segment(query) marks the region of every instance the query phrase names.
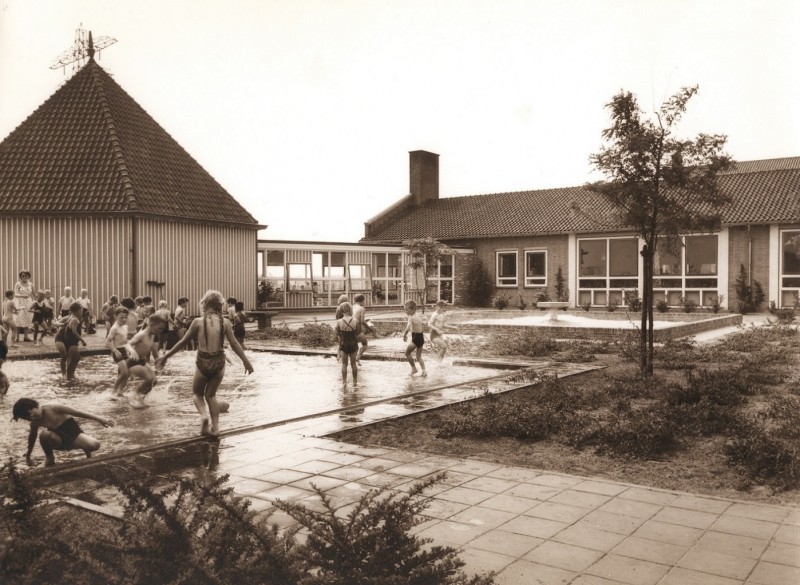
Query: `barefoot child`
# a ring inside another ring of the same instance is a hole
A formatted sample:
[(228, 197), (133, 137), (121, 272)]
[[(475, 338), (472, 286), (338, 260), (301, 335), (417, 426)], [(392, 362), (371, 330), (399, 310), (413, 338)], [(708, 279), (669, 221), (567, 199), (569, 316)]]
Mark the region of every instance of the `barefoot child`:
[(127, 322), (127, 330), (128, 340), (132, 339), (138, 329), (139, 321), (137, 310), (136, 312), (137, 306), (133, 298), (125, 297), (120, 303), (124, 308), (128, 309)]
[(176, 345), (157, 361), (157, 365), (161, 366), (173, 355), (192, 340), (196, 340), (198, 348), (193, 386), (194, 403), (201, 417), (201, 434), (218, 437), (219, 433), (219, 405), (215, 395), (224, 375), (226, 360), (224, 349), (224, 341), (226, 337), (231, 347), (243, 363), (247, 374), (252, 373), (253, 368), (233, 334), (232, 326), (228, 320), (223, 318), (224, 299), (218, 291), (208, 291), (200, 302), (202, 316), (192, 321), (186, 334)]
[(129, 375), (127, 364), (128, 358), (135, 358), (138, 362), (138, 356), (133, 356), (129, 355), (127, 346), (128, 340), (128, 318), (129, 312), (127, 308), (121, 306), (116, 309), (114, 321), (113, 325), (111, 325), (105, 340), (105, 345), (112, 351), (112, 358), (117, 365), (117, 377), (114, 388), (116, 397), (124, 395), (124, 388)]
[(444, 337), (445, 330), (456, 330), (453, 326), (446, 324), (446, 312), (447, 302), (440, 300), (436, 302), (436, 309), (429, 319), (428, 324), (430, 331), (430, 342), (434, 349), (438, 354), (439, 361), (442, 361), (448, 349), (448, 345), (447, 341)]
[(426, 377), (427, 374), (422, 356), (424, 343), (424, 336), (423, 334), (424, 322), (420, 316), (416, 314), (417, 305), (414, 300), (410, 300), (405, 303), (404, 308), (406, 313), (409, 317), (408, 322), (403, 335), (403, 342), (407, 341), (409, 331), (411, 334), (411, 343), (408, 344), (405, 351), (405, 355), (412, 368), (412, 376), (417, 374), (418, 372), (411, 354), (416, 352), (416, 358), (420, 365), (422, 371), (421, 375)]
[(7, 342), (11, 345), (16, 341), (17, 329), (15, 315), (17, 311), (14, 299), (14, 290), (6, 290), (4, 294), (4, 299), (2, 303), (2, 318), (0, 321), (0, 340)]
[(235, 304), (235, 309), (232, 324), (234, 335), (237, 340), (244, 350), (245, 348), (244, 344), (245, 332), (245, 323), (249, 320), (244, 310), (244, 303), (238, 300)]
[(22, 419), (30, 422), (30, 431), (28, 439), (28, 449), (26, 453), (26, 459), (30, 464), (30, 459), (40, 426), (45, 428), (38, 437), (46, 458), (45, 466), (55, 465), (54, 450), (83, 449), (87, 457), (100, 448), (99, 441), (83, 432), (74, 417), (78, 417), (97, 421), (105, 427), (113, 427), (115, 424), (113, 420), (76, 410), (70, 407), (55, 403), (50, 403), (41, 405), (35, 400), (27, 398), (22, 398), (13, 405), (13, 421)]
[[(33, 337), (34, 346), (42, 345), (41, 338), (43, 338), (46, 331), (45, 318), (46, 306), (43, 291), (40, 290), (36, 292), (36, 299), (31, 305), (29, 311), (33, 313), (32, 319)], [(41, 337), (39, 336), (41, 330)]]
[(80, 358), (80, 354), (78, 350), (78, 344), (87, 345), (81, 336), (81, 327), (82, 307), (78, 302), (73, 302), (70, 306), (70, 311), (69, 316), (60, 328), (55, 337), (56, 346), (61, 356), (61, 372), (66, 375), (68, 380), (73, 379), (76, 368)]
[(360, 330), (357, 336), (358, 341), (361, 345), (356, 356), (356, 361), (359, 366), (361, 365), (361, 358), (366, 350), (368, 345), (366, 334), (369, 329), (365, 316), (365, 311), (363, 304), (365, 297), (363, 294), (359, 294), (354, 297), (354, 301), (352, 309), (353, 316), (360, 326)]
[(54, 314), (54, 300), (51, 291), (48, 289), (44, 291), (44, 301), (45, 305), (44, 314), (44, 320), (46, 327), (46, 334), (54, 334), (55, 332), (53, 324)]
[[(128, 374), (141, 378), (142, 382), (137, 387), (131, 399), (131, 403), (134, 408), (144, 408), (144, 399), (152, 389), (155, 379), (155, 373), (148, 363), (148, 359), (153, 349), (157, 338), (166, 331), (167, 323), (162, 317), (154, 314), (147, 318), (145, 325), (130, 341), (126, 347), (128, 355), (126, 362)], [(121, 388), (127, 383), (127, 376)]]
[(341, 357), (342, 367), (341, 369), (343, 386), (346, 386), (347, 378), (348, 360), (352, 368), (353, 378), (353, 385), (357, 386), (358, 372), (356, 360), (359, 347), (358, 342), (358, 336), (361, 331), (360, 324), (353, 315), (353, 311), (349, 303), (345, 302), (338, 307), (343, 312), (343, 317), (337, 320), (335, 330), (337, 338), (339, 342), (339, 354)]
[(5, 363), (8, 351), (8, 347), (4, 341), (0, 340), (0, 396), (4, 396), (8, 391), (10, 383), (7, 377), (3, 371), (2, 373), (2, 365)]
[(58, 300), (58, 304), (59, 312), (60, 317), (66, 317), (70, 315), (70, 306), (74, 303), (76, 299), (72, 295), (72, 288), (68, 286), (64, 288), (64, 295)]

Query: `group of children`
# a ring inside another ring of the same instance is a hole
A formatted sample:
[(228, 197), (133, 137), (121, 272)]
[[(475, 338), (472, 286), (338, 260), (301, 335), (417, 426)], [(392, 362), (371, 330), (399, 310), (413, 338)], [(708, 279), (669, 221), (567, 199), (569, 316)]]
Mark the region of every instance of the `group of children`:
[[(252, 373), (253, 368), (243, 351), (237, 337), (245, 338), (242, 331), (240, 337), (234, 334), (235, 320), (244, 322), (243, 305), (235, 303), (228, 320), (222, 295), (216, 291), (208, 291), (200, 302), (201, 318), (189, 321), (186, 311), (188, 299), (179, 299), (175, 315), (171, 316), (165, 300), (161, 302), (158, 309), (144, 305), (147, 299), (124, 298), (117, 304), (113, 295), (103, 313), (107, 318), (113, 306), (114, 321), (109, 324), (105, 342), (117, 367), (114, 395), (120, 397), (131, 374), (141, 379), (133, 394), (131, 405), (143, 408), (145, 398), (152, 388), (155, 380), (155, 373), (149, 362), (152, 355), (157, 367), (162, 367), (175, 352), (191, 344), (198, 347), (195, 373), (192, 386), (195, 406), (201, 417), (201, 433), (213, 438), (219, 436), (219, 412), (227, 408), (227, 403), (217, 401), (216, 392), (223, 378), (227, 359), (224, 350), (225, 339), (243, 362), (246, 374)], [(59, 404), (40, 404), (29, 398), (22, 398), (13, 406), (14, 421), (21, 419), (30, 421), (31, 429), (26, 457), (30, 457), (37, 435), (45, 453), (47, 466), (54, 463), (53, 450), (83, 449), (88, 457), (101, 445), (97, 440), (82, 431), (73, 417), (81, 417), (97, 421), (106, 426), (114, 426), (113, 421)], [(72, 378), (79, 359), (78, 344), (86, 345), (81, 335), (82, 306), (72, 302), (64, 322), (56, 336), (56, 343), (62, 356), (61, 368), (68, 378)], [(166, 341), (170, 323), (179, 335), (168, 347)], [(0, 370), (0, 396), (7, 390), (7, 380)], [(0, 342), (0, 367), (8, 349), (4, 342)], [(166, 345), (167, 352), (159, 357), (159, 349)]]

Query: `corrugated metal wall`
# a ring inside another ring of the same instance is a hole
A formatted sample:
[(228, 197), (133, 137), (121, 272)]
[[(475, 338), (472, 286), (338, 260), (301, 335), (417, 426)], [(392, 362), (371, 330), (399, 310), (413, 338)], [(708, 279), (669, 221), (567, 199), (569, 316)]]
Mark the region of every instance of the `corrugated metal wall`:
[(21, 269), (30, 269), (35, 288), (50, 289), (56, 300), (60, 297), (65, 286), (72, 286), (75, 297), (83, 287), (89, 290), (90, 297), (96, 306), (100, 306), (110, 295), (127, 293), (131, 280), (131, 261), (128, 245), (131, 228), (131, 220), (124, 218), (1, 218), (0, 223), (0, 286), (3, 290), (12, 289)]
[[(256, 308), (256, 257), (257, 235), (256, 230), (220, 226), (160, 221), (143, 219), (139, 221), (138, 242), (139, 269), (138, 277), (141, 294), (150, 294), (156, 303), (163, 299), (168, 301), (170, 308), (174, 309), (177, 299), (182, 296), (189, 298), (189, 313), (196, 313), (199, 300), (208, 289), (218, 289), (226, 298), (232, 296), (243, 302), (246, 309)], [(146, 284), (150, 280), (164, 285)]]
[[(156, 303), (164, 298), (174, 310), (178, 296), (187, 296), (190, 300), (190, 312), (195, 313), (200, 298), (210, 288), (220, 290), (226, 297), (233, 296), (244, 302), (246, 308), (255, 308), (257, 231), (248, 229), (140, 219), (138, 223), (138, 290), (133, 290), (131, 244), (134, 221), (130, 218), (2, 218), (0, 222), (0, 286), (4, 290), (12, 289), (21, 269), (30, 269), (35, 287), (51, 290), (57, 300), (66, 286), (71, 286), (76, 297), (81, 288), (87, 288), (95, 308), (99, 308), (112, 293), (120, 296), (151, 295)], [(159, 286), (145, 284), (148, 280), (165, 284)]]

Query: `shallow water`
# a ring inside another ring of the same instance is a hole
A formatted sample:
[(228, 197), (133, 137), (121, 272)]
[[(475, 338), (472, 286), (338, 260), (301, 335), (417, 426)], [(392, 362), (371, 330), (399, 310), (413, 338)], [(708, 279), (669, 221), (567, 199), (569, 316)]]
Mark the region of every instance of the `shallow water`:
[[(498, 318), (488, 318), (466, 321), (465, 324), (484, 325), (504, 325), (546, 327), (573, 327), (615, 329), (633, 329), (639, 327), (639, 319), (605, 319), (597, 317), (589, 317), (559, 312), (558, 316), (556, 321), (551, 321), (548, 314), (531, 315), (520, 317)], [(664, 329), (683, 325), (683, 322), (663, 321), (654, 321), (654, 329)]]
[[(273, 422), (379, 399), (488, 377), (502, 373), (495, 369), (438, 363), (428, 359), (428, 378), (410, 377), (408, 363), (397, 361), (362, 360), (358, 387), (353, 388), (350, 375), (346, 390), (342, 388), (340, 363), (330, 357), (247, 352), (255, 370), (252, 375), (246, 376), (240, 361), (233, 354), (217, 397), (230, 403), (230, 412), (220, 415), (221, 430)], [(108, 430), (92, 420), (77, 420), (85, 432), (103, 443), (99, 454), (153, 445), (164, 441), (197, 436), (200, 420), (192, 400), (191, 384), (194, 371), (194, 352), (183, 352), (171, 358), (159, 376), (144, 409), (132, 409), (126, 400), (112, 400), (116, 368), (109, 356), (85, 356), (79, 364), (74, 382), (67, 382), (60, 373), (58, 360), (8, 361), (2, 368), (12, 382), (9, 393), (0, 399), (0, 419), (11, 421), (13, 403), (21, 397), (34, 398), (41, 403), (59, 402), (79, 410), (114, 419), (117, 427)], [(0, 461), (12, 455), (23, 457), (27, 447), (28, 422), (20, 421), (0, 423)], [(56, 461), (84, 457), (80, 451), (56, 452)], [(34, 459), (40, 462), (44, 457), (39, 445), (34, 448)], [(129, 396), (137, 382), (133, 377), (126, 388)]]

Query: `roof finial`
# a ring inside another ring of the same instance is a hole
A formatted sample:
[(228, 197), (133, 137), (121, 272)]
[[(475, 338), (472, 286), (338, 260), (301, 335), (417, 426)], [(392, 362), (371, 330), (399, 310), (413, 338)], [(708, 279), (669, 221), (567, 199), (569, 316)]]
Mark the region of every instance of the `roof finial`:
[(95, 53), (99, 53), (103, 49), (117, 42), (115, 38), (104, 36), (99, 38), (95, 44), (91, 31), (83, 30), (82, 23), (75, 32), (75, 40), (71, 49), (64, 52), (49, 68), (54, 69), (62, 68), (65, 72), (66, 65), (73, 64), (73, 71), (79, 68), (83, 65), (85, 59), (93, 60)]

